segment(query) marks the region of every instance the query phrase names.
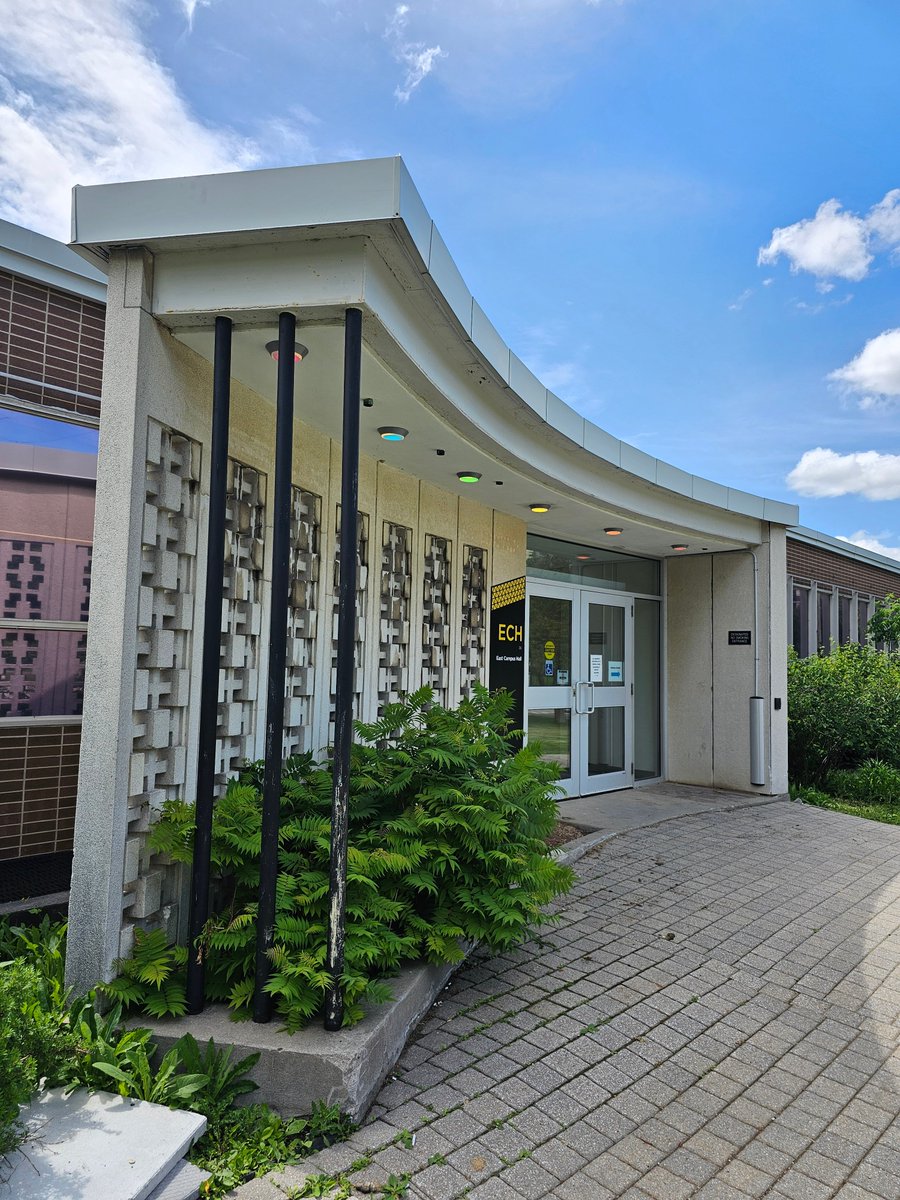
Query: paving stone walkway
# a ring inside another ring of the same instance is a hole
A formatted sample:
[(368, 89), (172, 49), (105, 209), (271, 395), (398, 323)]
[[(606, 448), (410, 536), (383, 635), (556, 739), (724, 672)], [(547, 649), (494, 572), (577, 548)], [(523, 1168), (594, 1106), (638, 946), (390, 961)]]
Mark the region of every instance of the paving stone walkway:
[(241, 1197), (284, 1200), (309, 1174), (351, 1172), (352, 1196), (392, 1195), (389, 1178), (408, 1176), (408, 1200), (609, 1200), (743, 1199), (762, 1196), (790, 1200), (899, 1200), (900, 1186), (900, 829), (781, 801), (745, 811), (709, 813), (622, 835), (579, 861), (575, 889), (556, 905), (561, 920), (513, 954), (472, 958), (419, 1028), (364, 1125), (349, 1141), (242, 1190)]

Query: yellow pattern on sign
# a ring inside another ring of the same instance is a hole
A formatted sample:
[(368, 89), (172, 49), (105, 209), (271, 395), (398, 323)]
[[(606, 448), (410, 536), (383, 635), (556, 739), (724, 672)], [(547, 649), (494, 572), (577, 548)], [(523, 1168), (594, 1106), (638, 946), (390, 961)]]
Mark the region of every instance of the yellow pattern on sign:
[(545, 659), (550, 660), (555, 659), (556, 649), (554, 641), (548, 640), (544, 646), (544, 651)]
[(525, 597), (525, 576), (493, 586), (491, 590), (491, 605), (493, 610), (504, 607), (510, 604), (523, 601)]

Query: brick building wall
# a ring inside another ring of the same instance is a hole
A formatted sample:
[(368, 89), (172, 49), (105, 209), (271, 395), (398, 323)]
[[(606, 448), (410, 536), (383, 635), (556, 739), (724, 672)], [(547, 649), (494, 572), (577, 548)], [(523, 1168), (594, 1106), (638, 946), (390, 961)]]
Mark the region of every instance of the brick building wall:
[(105, 305), (87, 298), (65, 293), (49, 286), (0, 271), (0, 392), (19, 400), (94, 420), (99, 417), (105, 320)]
[(900, 594), (900, 561), (895, 572), (887, 568), (883, 569), (851, 557), (827, 550), (793, 539), (789, 535), (787, 539), (787, 573), (799, 581), (801, 579), (870, 594), (880, 599), (888, 593)]

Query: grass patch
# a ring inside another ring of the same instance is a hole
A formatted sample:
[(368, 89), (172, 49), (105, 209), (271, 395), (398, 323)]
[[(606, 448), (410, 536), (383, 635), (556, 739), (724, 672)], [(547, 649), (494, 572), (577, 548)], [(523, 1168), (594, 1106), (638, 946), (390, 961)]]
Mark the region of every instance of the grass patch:
[(832, 797), (820, 792), (814, 799), (805, 795), (799, 797), (806, 802), (821, 808), (891, 825), (900, 825), (900, 806), (887, 802), (863, 803)]

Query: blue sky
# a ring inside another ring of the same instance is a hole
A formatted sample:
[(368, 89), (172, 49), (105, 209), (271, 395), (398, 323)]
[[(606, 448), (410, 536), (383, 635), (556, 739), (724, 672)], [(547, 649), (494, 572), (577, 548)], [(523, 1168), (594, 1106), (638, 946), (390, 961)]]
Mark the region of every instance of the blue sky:
[(410, 0), (296, 0), (133, 3), (128, 0), (0, 0), (5, 46), (0, 61), (0, 215), (65, 238), (70, 184), (401, 153), (473, 293), (518, 354), (560, 395), (611, 432), (686, 469), (751, 491), (800, 502), (802, 523), (900, 554), (900, 303), (900, 202), (896, 118), (900, 105), (900, 10), (893, 0)]

